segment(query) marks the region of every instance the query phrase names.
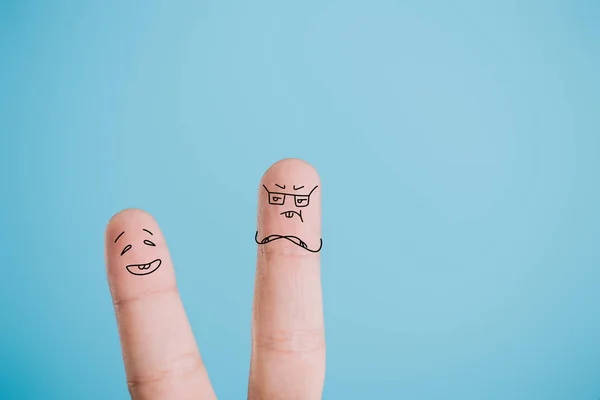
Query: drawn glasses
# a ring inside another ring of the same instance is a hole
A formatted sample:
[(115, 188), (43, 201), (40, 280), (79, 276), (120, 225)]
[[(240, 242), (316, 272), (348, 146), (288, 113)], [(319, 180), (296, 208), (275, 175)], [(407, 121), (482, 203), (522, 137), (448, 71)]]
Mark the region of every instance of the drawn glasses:
[(263, 185), (269, 196), (269, 204), (274, 205), (284, 205), (286, 196), (294, 197), (294, 203), (296, 207), (305, 207), (309, 205), (310, 194), (319, 186), (315, 186), (308, 195), (303, 195), (284, 193), (274, 192), (270, 192), (265, 185)]

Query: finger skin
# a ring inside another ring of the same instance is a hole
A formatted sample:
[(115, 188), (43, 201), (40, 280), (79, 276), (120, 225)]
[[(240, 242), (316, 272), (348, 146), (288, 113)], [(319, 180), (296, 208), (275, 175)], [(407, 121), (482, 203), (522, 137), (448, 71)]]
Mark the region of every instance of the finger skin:
[(136, 209), (127, 209), (115, 215), (107, 225), (105, 240), (105, 253), (108, 280), (116, 314), (129, 390), (133, 399), (155, 400), (164, 399), (216, 399), (198, 350), (177, 289), (175, 275), (165, 240), (155, 220), (146, 212)]
[[(306, 162), (296, 159), (285, 159), (271, 166), (264, 175), (259, 185), (257, 246), (258, 250), (253, 311), (251, 369), (249, 385), (249, 399), (276, 400), (295, 399), (321, 399), (325, 373), (325, 345), (320, 272), (321, 222), (321, 184), (316, 170)], [(308, 194), (308, 206), (299, 207)], [(265, 242), (264, 238), (276, 239)]]

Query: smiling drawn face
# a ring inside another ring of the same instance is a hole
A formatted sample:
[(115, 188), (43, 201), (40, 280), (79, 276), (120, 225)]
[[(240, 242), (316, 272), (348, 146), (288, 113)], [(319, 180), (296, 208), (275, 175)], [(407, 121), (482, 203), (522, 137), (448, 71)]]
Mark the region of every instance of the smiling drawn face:
[[(159, 268), (162, 263), (162, 259), (158, 258), (151, 261), (144, 263), (140, 263), (130, 264), (126, 265), (127, 271), (134, 275), (146, 275), (150, 274), (154, 272)], [(133, 244), (126, 244), (122, 250), (120, 254), (121, 257), (126, 256), (126, 253), (133, 248)], [(150, 247), (156, 247), (155, 243), (148, 239), (144, 239), (142, 242), (142, 245)], [(119, 240), (125, 233), (124, 231), (114, 240), (115, 245)], [(142, 230), (151, 237), (153, 233), (146, 229)]]

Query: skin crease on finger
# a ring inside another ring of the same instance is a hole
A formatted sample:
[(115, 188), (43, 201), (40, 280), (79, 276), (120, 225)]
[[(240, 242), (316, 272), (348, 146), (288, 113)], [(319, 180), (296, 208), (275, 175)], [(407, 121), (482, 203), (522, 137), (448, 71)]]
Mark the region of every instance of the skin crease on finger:
[(325, 344), (320, 273), (321, 227), (321, 185), (317, 171), (309, 164), (299, 159), (285, 159), (276, 163), (265, 172), (258, 187), (258, 224), (255, 240), (258, 244), (257, 265), (253, 314), (251, 373), (249, 385), (249, 399), (321, 399), (325, 372)]

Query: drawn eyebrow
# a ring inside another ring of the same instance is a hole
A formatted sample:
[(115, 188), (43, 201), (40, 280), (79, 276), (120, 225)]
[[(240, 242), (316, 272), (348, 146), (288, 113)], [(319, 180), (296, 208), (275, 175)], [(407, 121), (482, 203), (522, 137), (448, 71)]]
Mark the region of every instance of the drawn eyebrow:
[(153, 233), (146, 229), (142, 229), (151, 235), (153, 235)]
[(299, 190), (303, 188), (305, 187), (303, 186), (299, 186), (301, 187), (296, 188), (294, 184), (293, 189), (295, 190)]
[(114, 243), (116, 243), (120, 237), (124, 234), (124, 230), (121, 234), (120, 233), (116, 239), (115, 239)]
[(275, 184), (276, 186), (282, 189), (285, 189), (287, 187), (285, 185), (281, 186), (282, 185)]
[(308, 195), (309, 197), (311, 195), (314, 190), (319, 186), (317, 184), (311, 191)]

